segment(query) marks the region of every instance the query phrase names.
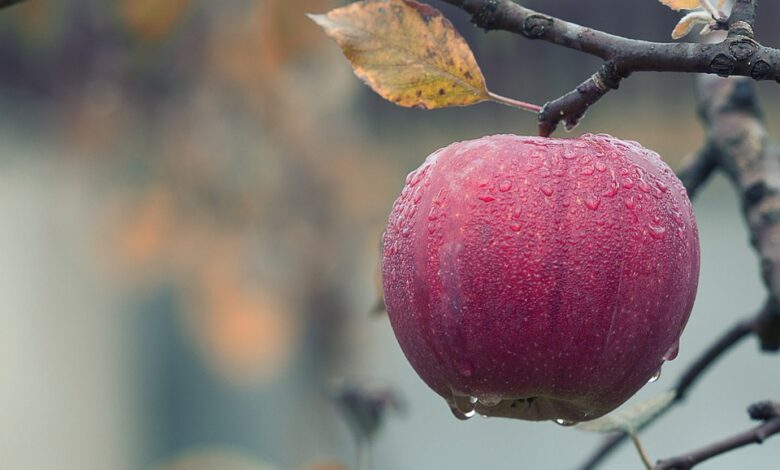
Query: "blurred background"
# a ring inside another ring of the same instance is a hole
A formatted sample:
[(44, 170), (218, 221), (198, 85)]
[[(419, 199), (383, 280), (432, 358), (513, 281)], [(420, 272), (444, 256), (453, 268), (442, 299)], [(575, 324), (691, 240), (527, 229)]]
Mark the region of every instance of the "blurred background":
[[(493, 133), (534, 134), (536, 116), (492, 104), (428, 112), (398, 108), (378, 98), (356, 78), (337, 47), (305, 16), (347, 3), (333, 0), (30, 0), (0, 12), (0, 469), (281, 469), (352, 469), (355, 449), (348, 427), (331, 398), (335, 383), (352, 383), (393, 388), (403, 397), (405, 413), (389, 417), (374, 447), (374, 469), (572, 469), (599, 441), (598, 437), (551, 424), (484, 419), (457, 422), (444, 402), (418, 379), (398, 348), (385, 315), (371, 313), (378, 299), (378, 243), (387, 214), (406, 177), (430, 152), (449, 143)], [(718, 176), (695, 201), (702, 242), (702, 276), (698, 299), (677, 360), (665, 366), (662, 378), (639, 392), (637, 399), (662, 393), (704, 346), (735, 319), (757, 310), (765, 296), (732, 189)], [(778, 358), (759, 354), (752, 339), (742, 345), (704, 378), (687, 403), (647, 431), (645, 443), (654, 459), (679, 453), (751, 426), (744, 409), (753, 401), (780, 397)], [(674, 167), (703, 141), (693, 102), (692, 75), (635, 74), (594, 108), (575, 132), (607, 132), (657, 150)], [(497, 32), (486, 34), (470, 25), (464, 13), (434, 0), (471, 44), (493, 92), (541, 104), (572, 89), (596, 70), (599, 61), (561, 48)], [(679, 16), (654, 0), (525, 1), (525, 5), (566, 19), (637, 38), (666, 41)], [(780, 447), (780, 438), (703, 464), (708, 469), (775, 468)], [(764, 82), (758, 86), (773, 138), (780, 138), (780, 86)], [(757, 32), (762, 43), (780, 46), (780, 31), (772, 24), (780, 13), (780, 4), (762, 1)], [(638, 457), (626, 446), (604, 468), (640, 468)]]

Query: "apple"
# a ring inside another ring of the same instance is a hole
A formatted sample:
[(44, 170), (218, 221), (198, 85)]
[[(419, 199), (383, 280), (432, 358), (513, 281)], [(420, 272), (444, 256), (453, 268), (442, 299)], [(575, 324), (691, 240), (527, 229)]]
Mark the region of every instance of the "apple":
[(566, 139), (498, 135), (455, 143), (430, 155), (421, 167), (409, 175), (402, 193), (394, 204), (383, 239), (382, 268), (383, 291), (390, 322), (403, 352), (422, 380), (447, 401), (457, 416), (464, 419), (476, 414), (571, 424), (600, 417), (619, 406), (658, 374), (663, 363), (676, 357), (680, 337), (693, 306), (699, 274), (699, 240), (693, 211), (683, 184), (657, 154), (637, 144), (602, 134)]

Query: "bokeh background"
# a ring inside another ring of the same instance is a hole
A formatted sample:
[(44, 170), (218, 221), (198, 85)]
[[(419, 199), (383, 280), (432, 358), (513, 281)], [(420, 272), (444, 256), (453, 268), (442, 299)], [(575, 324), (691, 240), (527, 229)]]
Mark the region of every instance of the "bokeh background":
[[(374, 449), (374, 469), (567, 469), (584, 458), (600, 438), (551, 424), (476, 418), (463, 423), (415, 376), (396, 343), (385, 315), (370, 313), (377, 300), (378, 242), (387, 213), (407, 174), (434, 150), (451, 142), (500, 132), (534, 133), (535, 116), (492, 104), (428, 112), (397, 108), (379, 98), (357, 80), (336, 46), (303, 15), (347, 3), (334, 0), (31, 0), (0, 12), (0, 467), (10, 469), (226, 469), (351, 469), (355, 449), (348, 427), (330, 397), (337, 382), (392, 387), (403, 397), (406, 413), (389, 416)], [(665, 366), (662, 379), (642, 390), (636, 399), (661, 393), (704, 346), (735, 319), (757, 310), (765, 297), (733, 191), (720, 176), (695, 201), (702, 242), (702, 287), (677, 360)], [(750, 426), (744, 407), (757, 400), (780, 397), (778, 358), (759, 354), (754, 341), (747, 341), (704, 378), (687, 403), (647, 431), (645, 443), (654, 459), (676, 454)], [(636, 74), (592, 109), (576, 132), (607, 132), (657, 150), (674, 167), (703, 141), (693, 102), (692, 75)], [(595, 70), (599, 61), (561, 48), (500, 33), (486, 34), (470, 25), (464, 13), (433, 0), (468, 39), (493, 91), (540, 104), (573, 88)], [(654, 0), (523, 1), (529, 7), (611, 32), (651, 40), (667, 40), (678, 16)], [(709, 469), (776, 468), (780, 439), (733, 453), (702, 466)], [(780, 86), (762, 82), (759, 89), (772, 136), (780, 139)], [(780, 45), (777, 2), (761, 2), (758, 34), (763, 43)], [(604, 468), (641, 468), (633, 450), (625, 447)]]

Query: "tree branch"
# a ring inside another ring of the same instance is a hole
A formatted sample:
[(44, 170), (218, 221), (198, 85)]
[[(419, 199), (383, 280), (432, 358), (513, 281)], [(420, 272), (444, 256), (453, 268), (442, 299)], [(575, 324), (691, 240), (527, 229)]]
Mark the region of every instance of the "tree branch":
[(724, 76), (746, 76), (758, 80), (780, 80), (780, 50), (761, 45), (753, 39), (756, 0), (737, 0), (726, 26), (729, 31), (727, 38), (718, 44), (648, 42), (610, 34), (533, 11), (508, 0), (442, 0), (470, 13), (475, 24), (487, 30), (499, 29), (519, 34), (531, 39), (539, 39), (596, 56), (606, 61), (601, 69), (571, 92), (546, 104), (539, 114), (539, 134), (545, 136), (550, 135), (562, 120), (569, 129), (578, 122), (590, 106), (612, 89), (616, 88), (622, 79), (638, 71), (706, 73)]
[(0, 9), (14, 5), (20, 3), (25, 0), (0, 0)]
[(653, 470), (688, 470), (700, 463), (711, 458), (741, 447), (751, 444), (760, 444), (769, 437), (780, 432), (780, 403), (762, 402), (751, 406), (748, 411), (752, 419), (765, 421), (760, 425), (747, 431), (737, 434), (723, 440), (698, 449), (687, 454), (661, 461), (655, 466)]

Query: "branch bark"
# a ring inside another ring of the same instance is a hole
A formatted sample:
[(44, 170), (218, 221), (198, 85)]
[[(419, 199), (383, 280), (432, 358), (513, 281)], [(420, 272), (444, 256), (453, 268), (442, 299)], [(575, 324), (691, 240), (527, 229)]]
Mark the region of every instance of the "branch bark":
[(756, 0), (737, 0), (726, 26), (730, 32), (725, 40), (717, 44), (648, 42), (614, 35), (539, 13), (508, 0), (442, 0), (470, 13), (475, 24), (487, 30), (503, 30), (519, 34), (531, 39), (539, 39), (596, 56), (604, 60), (604, 66), (571, 92), (546, 104), (539, 114), (539, 134), (545, 136), (550, 135), (562, 121), (569, 128), (577, 124), (589, 107), (611, 90), (617, 88), (621, 80), (638, 71), (706, 73), (724, 76), (746, 76), (756, 80), (780, 80), (780, 50), (762, 45), (753, 39)]

